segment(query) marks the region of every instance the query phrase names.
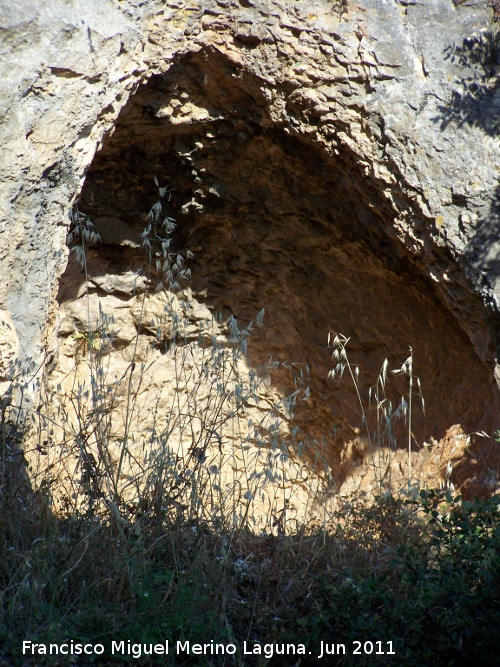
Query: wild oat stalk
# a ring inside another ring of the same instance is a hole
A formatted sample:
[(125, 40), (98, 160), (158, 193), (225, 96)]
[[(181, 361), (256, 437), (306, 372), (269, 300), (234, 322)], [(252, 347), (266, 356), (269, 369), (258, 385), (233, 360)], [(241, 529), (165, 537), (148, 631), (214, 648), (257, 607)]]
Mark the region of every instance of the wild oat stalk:
[(367, 436), (370, 442), (370, 448), (372, 448), (372, 442), (363, 400), (361, 396), (359, 385), (359, 367), (351, 363), (347, 354), (347, 345), (351, 339), (340, 333), (336, 334), (332, 339), (333, 332), (329, 332), (328, 337), (328, 347), (333, 347), (332, 359), (336, 364), (334, 368), (328, 372), (328, 377), (333, 379), (337, 378), (341, 380), (347, 368), (351, 378), (357, 397), (362, 416), (362, 423), (366, 430)]
[[(289, 452), (297, 431), (287, 432), (297, 401), (307, 399), (308, 391), (291, 365), (282, 364), (299, 380), (290, 394), (280, 398), (272, 388), (269, 374), (276, 361), (259, 370), (250, 369), (246, 347), (255, 327), (262, 327), (263, 309), (245, 328), (231, 316), (225, 325), (212, 319), (201, 326), (198, 342), (183, 333), (192, 329), (188, 306), (174, 294), (191, 277), (183, 262), (193, 256), (189, 251), (173, 251), (174, 220), (162, 212), (168, 189), (158, 187), (159, 196), (149, 213), (141, 239), (146, 256), (142, 269), (152, 290), (163, 291), (167, 297), (163, 315), (169, 333), (164, 334), (158, 322), (158, 335), (151, 348), (164, 348), (164, 359), (172, 365), (171, 396), (165, 406), (165, 395), (148, 382), (154, 361), (138, 360), (138, 335), (132, 345), (131, 361), (121, 377), (110, 378), (106, 364), (112, 343), (112, 320), (100, 309), (99, 322), (90, 322), (90, 307), (87, 299), (87, 331), (79, 333), (88, 366), (88, 379), (77, 385), (75, 393), (61, 399), (72, 406), (73, 417), (55, 429), (62, 432), (63, 447), (68, 450), (65, 474), (68, 479), (80, 478), (67, 493), (75, 510), (89, 518), (104, 517), (120, 530), (142, 536), (149, 523), (165, 525), (181, 520), (232, 530), (259, 529), (289, 533), (294, 519), (288, 505), (299, 486), (317, 489), (308, 483), (302, 464), (291, 465)], [(98, 238), (88, 217), (75, 210), (70, 238), (88, 280), (86, 248)], [(139, 334), (147, 311), (144, 292), (136, 324)]]
[(416, 381), (418, 389), (418, 395), (421, 400), (423, 410), (425, 415), (425, 404), (421, 389), (420, 379), (413, 374), (413, 351), (411, 345), (409, 348), (410, 354), (400, 368), (392, 371), (393, 374), (402, 374), (409, 378), (409, 385), (408, 402), (403, 395), (399, 409), (404, 414), (408, 413), (408, 482), (410, 485), (412, 478), (412, 439), (413, 435), (412, 430), (413, 403), (414, 391), (414, 381)]
[[(373, 457), (374, 445), (380, 450), (387, 433), (390, 446), (398, 447), (393, 434), (392, 422), (395, 418), (408, 417), (408, 481), (411, 482), (412, 474), (412, 434), (413, 402), (415, 391), (415, 382), (418, 388), (417, 394), (421, 400), (423, 409), (425, 414), (425, 406), (419, 378), (414, 375), (413, 368), (413, 352), (411, 346), (409, 356), (400, 368), (393, 370), (392, 374), (402, 374), (409, 378), (409, 392), (401, 397), (401, 402), (397, 409), (393, 412), (392, 403), (386, 396), (386, 388), (388, 368), (388, 359), (384, 360), (375, 386), (369, 390), (369, 404), (374, 395), (376, 406), (376, 429), (371, 435), (367, 414), (359, 385), (359, 367), (350, 361), (347, 352), (347, 346), (350, 339), (342, 334), (335, 334), (331, 331), (328, 336), (328, 345), (333, 348), (332, 358), (336, 366), (329, 372), (328, 377), (341, 379), (346, 370), (349, 372), (357, 397), (362, 417), (362, 421), (370, 446), (370, 450)], [(384, 430), (381, 426), (381, 414), (384, 419)]]

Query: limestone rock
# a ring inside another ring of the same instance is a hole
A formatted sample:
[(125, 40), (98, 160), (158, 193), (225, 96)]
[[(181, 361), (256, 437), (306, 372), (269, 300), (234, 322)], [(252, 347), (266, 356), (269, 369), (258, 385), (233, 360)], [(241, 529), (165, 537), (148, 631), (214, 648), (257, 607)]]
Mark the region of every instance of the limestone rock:
[[(83, 298), (89, 289), (93, 328), (103, 304), (118, 324), (113, 332), (124, 364), (140, 327), (140, 353), (146, 355), (159, 324), (163, 343), (172, 336), (172, 322), (162, 322), (161, 304), (152, 309), (154, 324), (138, 324), (137, 303), (152, 284), (140, 258), (142, 232), (159, 191), (153, 177), (164, 188), (165, 213), (178, 222), (173, 250), (194, 249), (192, 293), (208, 295), (189, 317), (181, 305), (186, 338), (193, 342), (210, 315), (219, 311), (248, 323), (264, 306), (268, 329), (259, 331), (249, 356), (256, 367), (271, 355), (310, 366), (312, 398), (298, 411), (299, 426), (319, 442), (326, 430), (332, 467), (341, 464), (342, 449), (365, 424), (353, 388), (334, 386), (326, 379), (332, 363), (325, 345), (329, 330), (349, 335), (365, 401), (385, 357), (393, 369), (403, 362), (411, 345), (427, 403), (427, 414), (415, 414), (414, 430), (416, 439), (441, 438), (457, 422), (467, 431), (498, 428), (497, 358), (500, 345), (499, 220), (498, 61), (489, 5), (433, 0), (429, 3), (318, 0), (303, 7), (300, 3), (223, 0), (172, 1), (92, 0), (74, 5), (58, 0), (0, 7), (2, 64), (0, 136), (5, 156), (0, 166), (0, 305), (12, 314), (20, 341), (19, 359), (23, 367), (41, 365), (58, 304), (67, 311), (61, 331), (69, 360), (75, 354), (73, 330), (88, 325)], [(69, 263), (66, 241), (70, 209), (79, 197), (79, 207), (93, 219), (104, 243), (89, 250), (88, 280)], [(401, 376), (388, 389), (394, 405), (409, 389)], [(272, 385), (279, 390), (286, 379), (276, 370)], [(209, 326), (205, 327), (205, 344), (214, 332)]]

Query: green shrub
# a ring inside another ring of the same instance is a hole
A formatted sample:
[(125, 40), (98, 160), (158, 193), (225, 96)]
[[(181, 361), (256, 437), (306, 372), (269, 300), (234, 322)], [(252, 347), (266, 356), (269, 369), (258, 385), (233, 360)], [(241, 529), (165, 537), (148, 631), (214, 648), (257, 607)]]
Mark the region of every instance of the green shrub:
[[(498, 498), (483, 501), (465, 502), (447, 492), (432, 491), (421, 491), (418, 498), (405, 501), (404, 506), (412, 510), (413, 530), (408, 532), (408, 540), (387, 546), (393, 556), (389, 564), (375, 566), (371, 571), (344, 571), (342, 583), (325, 582), (320, 627), (322, 632), (334, 630), (335, 634), (352, 640), (366, 638), (383, 642), (392, 641), (396, 655), (393, 659), (386, 655), (380, 658), (380, 664), (403, 664), (407, 667), (433, 664), (444, 665), (496, 664), (500, 647), (500, 607), (498, 600), (500, 589), (500, 531)], [(378, 499), (378, 508), (387, 502)]]

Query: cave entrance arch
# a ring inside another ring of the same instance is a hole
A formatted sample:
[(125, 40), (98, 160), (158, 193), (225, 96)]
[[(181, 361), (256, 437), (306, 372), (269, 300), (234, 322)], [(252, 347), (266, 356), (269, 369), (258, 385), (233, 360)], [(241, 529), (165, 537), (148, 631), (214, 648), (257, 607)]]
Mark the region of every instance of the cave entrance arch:
[[(165, 74), (152, 76), (132, 95), (88, 172), (78, 206), (94, 220), (103, 242), (90, 252), (88, 269), (93, 277), (124, 273), (137, 266), (145, 214), (158, 197), (154, 177), (170, 190), (166, 212), (177, 221), (176, 246), (193, 249), (192, 288), (215, 311), (248, 323), (263, 307), (266, 311), (264, 331), (256, 333), (249, 350), (252, 364), (259, 365), (271, 357), (309, 366), (311, 397), (297, 412), (297, 424), (313, 440), (326, 436), (325, 450), (333, 467), (346, 443), (364, 430), (363, 420), (355, 393), (347, 381), (337, 386), (327, 375), (333, 364), (327, 345), (328, 332), (340, 332), (350, 337), (350, 358), (359, 368), (360, 390), (365, 401), (386, 357), (390, 368), (398, 368), (413, 349), (414, 373), (420, 378), (427, 413), (416, 407), (413, 417), (413, 440), (418, 446), (431, 437), (440, 438), (453, 423), (471, 431), (488, 425), (484, 396), (476, 387), (491, 387), (488, 371), (473, 351), (471, 343), (441, 301), (432, 282), (421, 273), (397, 243), (384, 234), (382, 221), (395, 215), (358, 166), (347, 148), (332, 152), (324, 142), (316, 142), (313, 119), (310, 134), (298, 131), (296, 119), (304, 110), (294, 106), (292, 94), (287, 101), (286, 123), (271, 120), (272, 85), (215, 54), (202, 51), (181, 57)], [(78, 287), (78, 270), (71, 259), (60, 288), (60, 303), (74, 298)], [(408, 388), (405, 377), (390, 377), (387, 392), (396, 404)], [(401, 447), (408, 443), (401, 436), (406, 427), (402, 423), (399, 432)], [(102, 282), (94, 281), (95, 292), (102, 294)], [(282, 376), (273, 378), (277, 385), (288, 381)]]

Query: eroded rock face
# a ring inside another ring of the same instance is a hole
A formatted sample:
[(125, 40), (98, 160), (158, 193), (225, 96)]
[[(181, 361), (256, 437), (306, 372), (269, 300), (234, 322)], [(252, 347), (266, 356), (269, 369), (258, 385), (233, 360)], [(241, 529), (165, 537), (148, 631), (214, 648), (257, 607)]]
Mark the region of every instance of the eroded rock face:
[[(84, 12), (55, 2), (38, 13), (34, 7), (19, 14), (4, 12), (4, 52), (23, 66), (11, 70), (3, 97), (8, 113), (2, 129), (7, 158), (2, 164), (5, 229), (0, 260), (5, 281), (0, 304), (11, 311), (20, 337), (22, 361), (42, 359), (52, 325), (56, 290), (68, 318), (62, 336), (74, 335), (70, 303), (88, 289), (83, 276), (73, 265), (58, 284), (68, 258), (65, 243), (69, 207), (80, 196), (79, 208), (92, 218), (103, 241), (89, 253), (90, 289), (94, 299), (119, 299), (124, 313), (133, 307), (136, 271), (141, 268), (140, 235), (158, 192), (152, 177), (171, 191), (166, 202), (167, 214), (177, 221), (176, 248), (192, 248), (192, 290), (206, 308), (248, 322), (264, 307), (266, 327), (249, 349), (254, 366), (272, 356), (310, 366), (312, 398), (298, 410), (298, 425), (311, 438), (326, 437), (325, 451), (335, 468), (345, 444), (366, 429), (354, 389), (327, 380), (332, 363), (326, 344), (329, 330), (351, 336), (352, 361), (359, 365), (361, 390), (365, 400), (385, 357), (394, 369), (407, 358), (409, 345), (426, 400), (426, 415), (416, 409), (412, 425), (416, 441), (442, 436), (456, 422), (466, 430), (495, 429), (498, 394), (495, 381), (498, 318), (497, 177), (500, 161), (495, 122), (497, 101), (495, 48), (488, 34), (490, 16), (485, 4), (471, 7), (441, 0), (423, 6), (363, 0), (361, 4), (245, 2), (138, 3), (130, 0), (117, 6), (112, 2), (86, 3)], [(408, 389), (408, 378), (394, 376), (387, 391), (395, 404)], [(124, 316), (120, 346), (133, 343), (134, 320)], [(284, 375), (274, 375), (275, 388), (288, 381)]]
[[(219, 90), (229, 87), (229, 74), (216, 65), (213, 72), (202, 55), (190, 56), (166, 76), (154, 78), (132, 98), (116, 126), (115, 133), (95, 159), (82, 192), (80, 206), (92, 217), (103, 240), (103, 248), (93, 252), (106, 258), (110, 248), (122, 247), (117, 272), (140, 267), (138, 252), (146, 207), (154, 201), (154, 174), (169, 190), (168, 213), (178, 221), (177, 246), (196, 249), (192, 265), (193, 285), (198, 292), (205, 290), (212, 310), (248, 322), (263, 308), (267, 310), (265, 333), (249, 347), (256, 367), (271, 355), (311, 367), (312, 398), (299, 417), (308, 433), (318, 439), (331, 432), (342, 443), (364, 426), (354, 389), (336, 388), (327, 375), (333, 364), (327, 347), (328, 331), (340, 332), (352, 338), (351, 359), (361, 368), (360, 383), (365, 400), (385, 358), (394, 369), (407, 358), (410, 344), (414, 355), (414, 371), (424, 387), (428, 407), (425, 419), (421, 410), (415, 413), (413, 427), (419, 439), (442, 434), (456, 420), (471, 428), (485, 417), (484, 396), (470, 388), (492, 386), (486, 368), (479, 363), (470, 342), (444, 307), (438, 291), (382, 232), (380, 217), (374, 210), (377, 195), (362, 181), (354, 181), (355, 167), (341, 155), (333, 156), (262, 118), (256, 103), (244, 99), (245, 90), (233, 85), (234, 95), (225, 102)], [(390, 394), (394, 403), (409, 387), (393, 378)], [(198, 87), (205, 78), (207, 89), (203, 100)], [(93, 277), (103, 268), (88, 264)], [(440, 400), (444, 396), (454, 397), (449, 402)]]

